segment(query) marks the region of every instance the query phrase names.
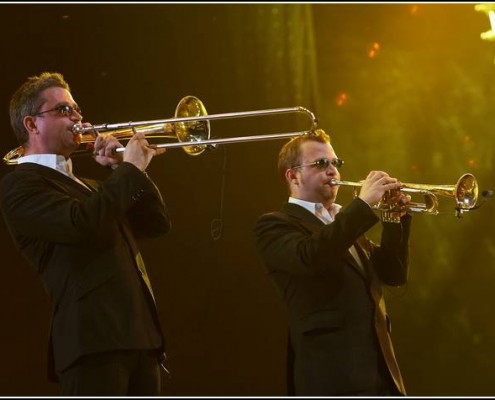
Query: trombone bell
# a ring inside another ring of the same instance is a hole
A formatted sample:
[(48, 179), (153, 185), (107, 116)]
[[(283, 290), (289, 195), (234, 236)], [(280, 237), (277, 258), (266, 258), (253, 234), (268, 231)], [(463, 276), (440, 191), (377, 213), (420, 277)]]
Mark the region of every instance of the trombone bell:
[[(210, 122), (204, 118), (208, 115), (204, 105), (197, 97), (191, 96), (185, 96), (177, 105), (173, 119), (119, 124), (106, 124), (89, 127), (83, 127), (80, 125), (74, 125), (72, 129), (75, 134), (82, 134), (83, 136), (81, 143), (87, 143), (95, 140), (91, 135), (83, 135), (88, 131), (97, 131), (102, 135), (109, 134), (118, 139), (130, 139), (136, 132), (142, 132), (146, 137), (155, 139), (162, 138), (176, 139), (180, 142), (201, 142), (210, 138)], [(199, 155), (208, 148), (204, 145), (198, 145), (189, 146), (181, 146), (186, 153), (190, 155)]]
[[(197, 120), (199, 121), (187, 122), (179, 122), (175, 124), (175, 132), (179, 142), (189, 142), (196, 141), (201, 142), (210, 138), (210, 124), (208, 120)], [(208, 115), (202, 102), (197, 98), (193, 96), (185, 96), (179, 103), (176, 108), (175, 117), (178, 118), (201, 117)], [(198, 145), (196, 146), (184, 146), (183, 149), (188, 155), (199, 155), (206, 149), (206, 145)]]

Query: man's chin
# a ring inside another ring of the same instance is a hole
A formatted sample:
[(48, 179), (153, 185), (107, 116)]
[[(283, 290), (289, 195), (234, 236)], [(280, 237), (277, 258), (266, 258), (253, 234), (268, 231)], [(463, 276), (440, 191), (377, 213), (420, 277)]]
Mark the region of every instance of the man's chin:
[(324, 193), (324, 196), (326, 201), (335, 202), (336, 198), (337, 198), (338, 188), (339, 187), (330, 187), (329, 190)]
[(80, 148), (80, 143), (79, 143), (76, 141), (75, 141), (69, 145), (66, 146), (66, 148), (70, 153), (74, 153), (76, 151)]
[(78, 146), (81, 144), (82, 140), (82, 136), (81, 134), (77, 134), (73, 136), (74, 141), (77, 147)]

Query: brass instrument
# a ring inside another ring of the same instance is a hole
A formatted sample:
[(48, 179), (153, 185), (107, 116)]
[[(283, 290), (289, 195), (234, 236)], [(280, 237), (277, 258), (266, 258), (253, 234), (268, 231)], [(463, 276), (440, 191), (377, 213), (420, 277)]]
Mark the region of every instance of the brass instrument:
[[(405, 205), (388, 202), (386, 198), (382, 199), (374, 208), (382, 212), (382, 220), (389, 222), (400, 222), (400, 218), (391, 217), (390, 213), (404, 212), (421, 213), (436, 215), (439, 213), (438, 208), (439, 203), (437, 196), (444, 196), (454, 199), (455, 203), (455, 216), (460, 218), (464, 212), (472, 210), (476, 205), (478, 197), (478, 186), (476, 178), (471, 173), (465, 173), (460, 177), (455, 185), (439, 185), (421, 184), (403, 183), (399, 190), (405, 193), (415, 193), (424, 195), (424, 203), (411, 202)], [(333, 179), (331, 185), (349, 186), (357, 188), (362, 186), (363, 181), (357, 182), (342, 181)]]
[[(288, 138), (305, 134), (312, 133), (317, 128), (317, 120), (313, 113), (304, 107), (281, 108), (275, 109), (228, 113), (208, 115), (202, 102), (194, 96), (185, 96), (177, 105), (174, 118), (158, 120), (95, 125), (85, 127), (76, 123), (72, 128), (73, 134), (82, 134), (81, 145), (95, 142), (94, 131), (100, 135), (109, 134), (118, 139), (129, 139), (137, 132), (142, 132), (147, 138), (158, 139), (162, 138), (177, 139), (177, 142), (157, 144), (151, 144), (150, 147), (157, 148), (169, 148), (182, 147), (185, 152), (190, 155), (199, 155), (208, 148), (218, 144)], [(302, 113), (311, 119), (311, 126), (308, 131), (262, 135), (217, 139), (210, 139), (210, 121), (224, 119), (283, 114), (289, 113)], [(23, 155), (23, 148), (19, 147), (6, 154), (2, 161), (8, 165), (17, 165), (17, 159)], [(79, 150), (74, 153), (90, 153), (86, 150)], [(125, 148), (117, 148), (115, 152), (122, 152)]]

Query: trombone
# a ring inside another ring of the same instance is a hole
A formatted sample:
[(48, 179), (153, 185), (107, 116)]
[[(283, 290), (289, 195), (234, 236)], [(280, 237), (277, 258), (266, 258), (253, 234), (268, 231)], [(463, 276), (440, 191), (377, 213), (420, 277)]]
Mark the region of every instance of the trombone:
[[(180, 100), (176, 108), (174, 118), (144, 121), (94, 125), (84, 127), (78, 123), (72, 126), (73, 135), (81, 135), (81, 145), (95, 142), (95, 136), (90, 132), (96, 132), (100, 135), (110, 134), (118, 139), (130, 139), (136, 132), (141, 132), (151, 139), (176, 139), (176, 142), (156, 144), (151, 144), (150, 147), (157, 148), (173, 148), (182, 147), (187, 154), (194, 156), (203, 153), (206, 149), (214, 147), (218, 144), (288, 138), (312, 133), (317, 127), (317, 119), (311, 111), (301, 106), (294, 107), (216, 114), (208, 115), (202, 102), (196, 96), (186, 96)], [(249, 136), (219, 139), (210, 139), (210, 121), (215, 120), (283, 114), (303, 114), (310, 119), (311, 127), (306, 131)], [(23, 149), (21, 145), (7, 153), (2, 160), (8, 165), (17, 165), (17, 159), (23, 155)], [(90, 153), (86, 150), (76, 150), (76, 153)], [(125, 148), (117, 148), (115, 152), (123, 152)]]
[[(399, 190), (400, 192), (422, 194), (424, 197), (424, 203), (411, 202), (405, 205), (394, 203), (387, 201), (390, 195), (386, 194), (378, 204), (373, 207), (382, 213), (382, 220), (388, 222), (400, 222), (400, 218), (393, 217), (391, 213), (403, 212), (424, 213), (434, 215), (438, 215), (438, 208), (439, 204), (437, 196), (449, 197), (455, 201), (455, 216), (461, 218), (463, 213), (471, 210), (475, 208), (478, 197), (478, 184), (475, 176), (469, 173), (464, 173), (454, 185), (441, 185), (421, 184), (403, 183)], [(362, 186), (363, 181), (357, 182), (343, 181), (332, 179), (331, 185), (349, 186), (356, 188)]]

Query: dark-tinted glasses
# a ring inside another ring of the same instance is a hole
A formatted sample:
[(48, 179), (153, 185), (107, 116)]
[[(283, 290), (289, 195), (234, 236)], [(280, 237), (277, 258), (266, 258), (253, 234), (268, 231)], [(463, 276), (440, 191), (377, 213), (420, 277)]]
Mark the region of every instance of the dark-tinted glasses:
[(294, 169), (303, 167), (308, 166), (313, 166), (319, 169), (324, 170), (326, 169), (330, 166), (328, 165), (332, 165), (336, 168), (341, 168), (345, 162), (341, 159), (336, 158), (332, 160), (330, 160), (327, 158), (320, 158), (322, 159), (318, 159), (313, 162), (292, 167)]
[(43, 111), (33, 115), (34, 116), (39, 116), (46, 113), (50, 112), (55, 111), (60, 115), (66, 117), (70, 117), (76, 112), (80, 115), (82, 115), (82, 110), (78, 107), (73, 107), (69, 105), (61, 105), (49, 110)]

